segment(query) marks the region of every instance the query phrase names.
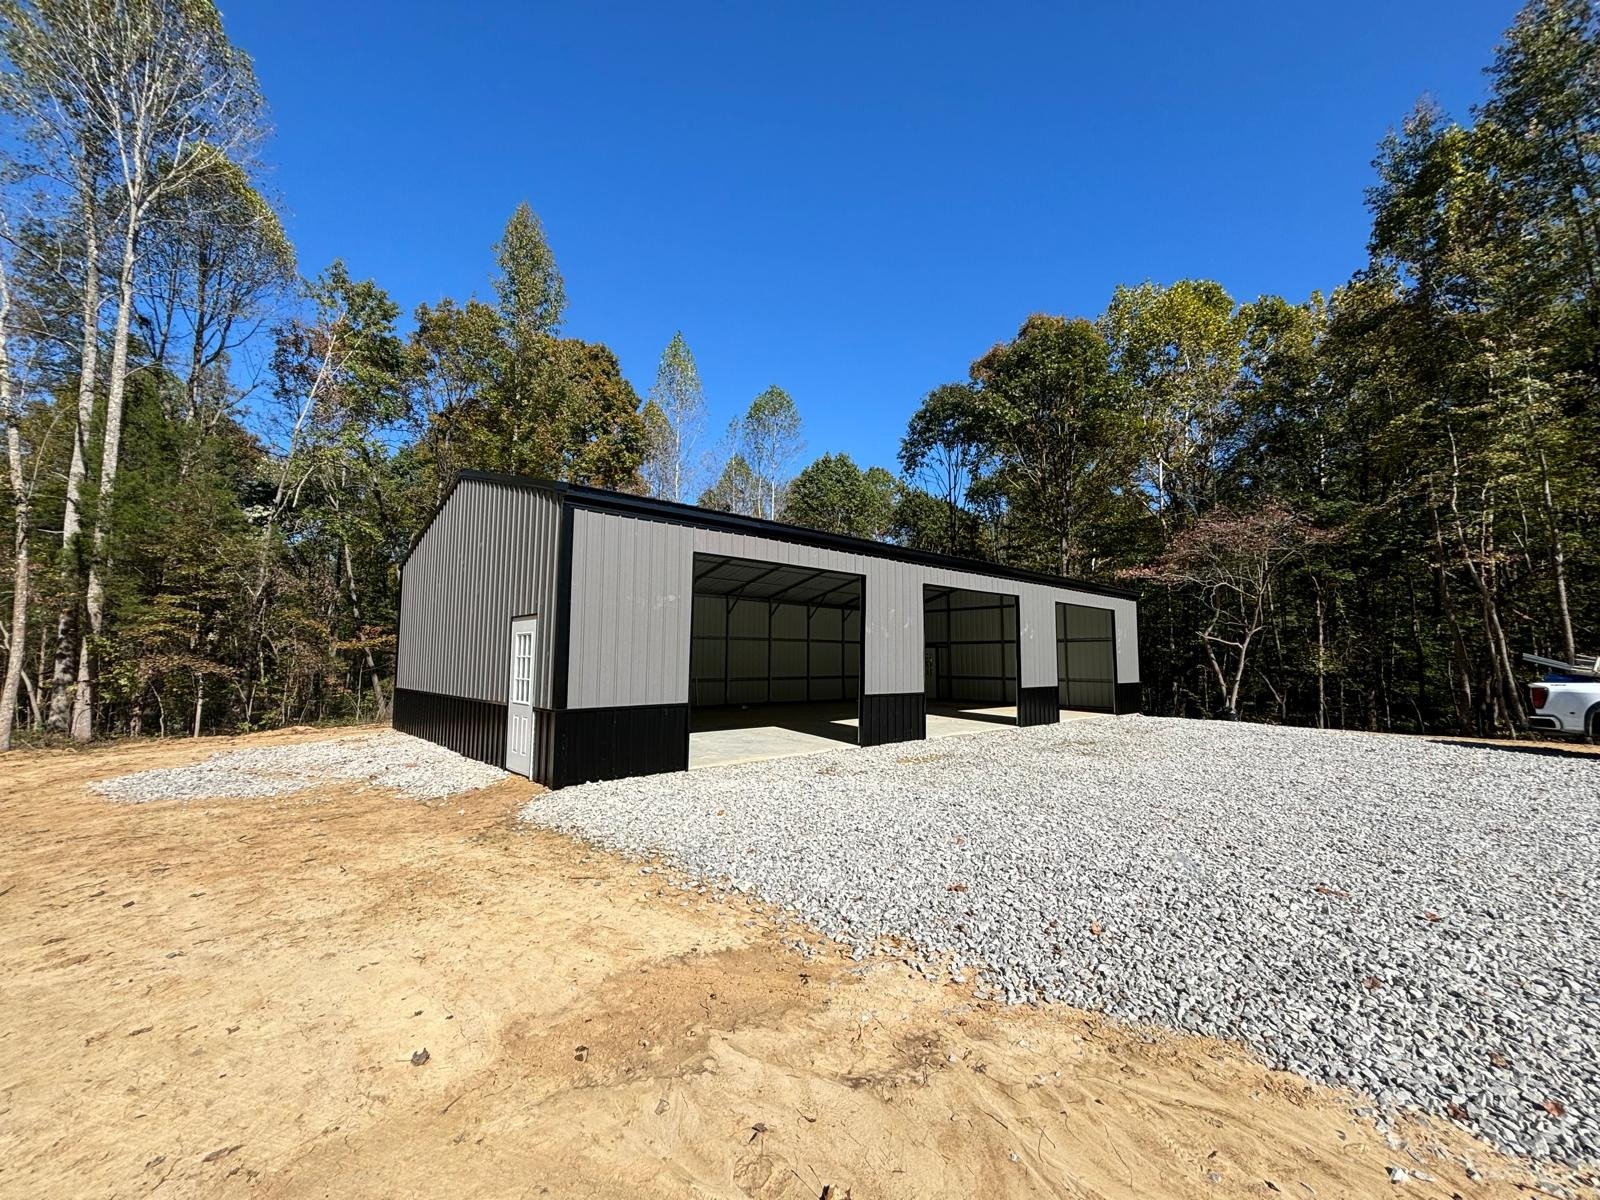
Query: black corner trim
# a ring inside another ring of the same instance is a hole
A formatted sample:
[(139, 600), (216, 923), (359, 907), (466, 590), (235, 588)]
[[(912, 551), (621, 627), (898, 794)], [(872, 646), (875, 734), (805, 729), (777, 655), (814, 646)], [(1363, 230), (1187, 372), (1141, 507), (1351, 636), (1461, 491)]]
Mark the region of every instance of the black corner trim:
[(685, 770), (688, 766), (689, 734), (689, 706), (685, 704), (654, 705), (562, 710), (547, 714), (552, 733), (547, 747), (540, 747), (541, 756), (550, 755), (545, 781), (552, 789), (582, 783)]
[(1047, 685), (1040, 687), (1021, 687), (1018, 692), (1017, 721), (1018, 726), (1032, 726), (1059, 722), (1060, 718), (1059, 687)]
[(870, 746), (917, 740), (926, 738), (926, 699), (922, 692), (895, 694), (862, 694), (859, 700), (859, 745)]
[(562, 710), (567, 707), (569, 695), (570, 646), (571, 634), (573, 546), (573, 509), (563, 503), (561, 510), (558, 534), (555, 621), (552, 650), (552, 708)]
[(1119, 682), (1115, 686), (1115, 712), (1120, 715), (1125, 714), (1137, 714), (1142, 712), (1142, 684), (1138, 682), (1126, 683)]
[(394, 729), (442, 745), (463, 756), (504, 768), (507, 710), (504, 704), (407, 689), (395, 689), (391, 724)]

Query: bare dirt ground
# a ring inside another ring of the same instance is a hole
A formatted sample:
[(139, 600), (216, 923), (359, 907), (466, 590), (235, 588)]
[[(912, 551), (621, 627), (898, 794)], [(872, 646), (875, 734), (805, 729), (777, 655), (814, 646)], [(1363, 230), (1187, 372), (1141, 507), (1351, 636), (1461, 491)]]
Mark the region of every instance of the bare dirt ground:
[[(1450, 1158), (1393, 1151), (1347, 1096), (1276, 1073), (1222, 1044), (1118, 1026), (1071, 1010), (1000, 1009), (889, 963), (864, 970), (834, 952), (802, 959), (758, 908), (683, 893), (621, 859), (511, 823), (531, 786), (519, 780), (433, 804), (348, 789), (286, 799), (119, 805), (85, 792), (87, 781), (231, 748), (338, 734), (294, 733), (11, 755), (0, 761), (0, 1188), (4, 1196), (328, 1196), (1171, 1197), (1529, 1196), (1536, 1179), (1453, 1128), (1417, 1125), (1402, 1131), (1411, 1144), (1470, 1156), (1483, 1177), (1475, 1182)], [(1399, 1188), (1386, 1175), (1392, 1164), (1412, 1174)]]
[(1397, 736), (1424, 737), (1437, 742), (1478, 746), (1506, 751), (1539, 754), (1551, 754), (1578, 757), (1600, 756), (1600, 745), (1575, 738), (1540, 739), (1532, 737), (1514, 739), (1437, 735), (1402, 734)]

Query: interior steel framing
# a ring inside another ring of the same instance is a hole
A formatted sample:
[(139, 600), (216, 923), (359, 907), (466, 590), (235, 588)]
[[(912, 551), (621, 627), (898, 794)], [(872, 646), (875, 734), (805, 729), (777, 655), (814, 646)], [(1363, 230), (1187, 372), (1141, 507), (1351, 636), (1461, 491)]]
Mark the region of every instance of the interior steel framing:
[[(1020, 641), (1018, 631), (1018, 598), (1012, 595), (971, 589), (924, 585), (924, 653), (935, 652), (936, 682), (934, 700), (967, 703), (1016, 704), (1021, 670)], [(1011, 653), (999, 655), (1000, 673), (958, 672), (939, 668), (938, 664), (951, 660), (956, 647), (1010, 647)], [(1002, 637), (954, 636), (954, 613), (965, 615), (992, 612), (999, 614)], [(989, 683), (999, 685), (1000, 698), (961, 695), (957, 684)], [(927, 617), (931, 613), (944, 615), (945, 638), (937, 639), (929, 634)], [(990, 603), (956, 605), (953, 598), (958, 594), (984, 596)]]
[[(1117, 712), (1117, 672), (1115, 612), (1091, 606), (1062, 602), (1057, 605), (1058, 699), (1062, 706), (1079, 710)], [(1106, 675), (1075, 672), (1075, 664), (1081, 667), (1085, 656), (1073, 654), (1073, 646), (1081, 647), (1104, 646), (1110, 669)], [(1108, 631), (1090, 636), (1072, 636), (1073, 610), (1095, 614), (1092, 620), (1099, 621), (1103, 617)], [(1091, 699), (1085, 688), (1093, 689), (1094, 694), (1103, 695), (1103, 699)]]

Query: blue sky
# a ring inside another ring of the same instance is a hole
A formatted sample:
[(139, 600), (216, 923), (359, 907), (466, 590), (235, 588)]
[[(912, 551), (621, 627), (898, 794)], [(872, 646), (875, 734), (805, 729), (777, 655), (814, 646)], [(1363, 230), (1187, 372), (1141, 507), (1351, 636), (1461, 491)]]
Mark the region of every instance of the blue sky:
[(670, 334), (681, 327), (702, 368), (714, 433), (771, 382), (790, 390), (806, 419), (807, 455), (844, 450), (863, 464), (891, 464), (906, 419), (927, 389), (965, 375), (968, 363), (1035, 311), (1094, 316), (1118, 282), (1214, 277), (1241, 300), (1272, 291), (1295, 299), (1339, 284), (1364, 261), (1364, 194), (1376, 141), (1426, 92), (1460, 116), (1484, 91), (1483, 67), (1516, 8), (1512, 0), (1354, 0), (1320, 5), (1152, 3), (640, 5), (223, 0), (230, 36), (253, 56), (277, 127), (268, 155), (304, 272), (340, 257), (387, 288), (408, 313), (421, 300), (489, 293), (490, 247), (516, 203), (526, 198), (543, 218), (568, 286), (567, 334), (608, 343), (643, 396)]

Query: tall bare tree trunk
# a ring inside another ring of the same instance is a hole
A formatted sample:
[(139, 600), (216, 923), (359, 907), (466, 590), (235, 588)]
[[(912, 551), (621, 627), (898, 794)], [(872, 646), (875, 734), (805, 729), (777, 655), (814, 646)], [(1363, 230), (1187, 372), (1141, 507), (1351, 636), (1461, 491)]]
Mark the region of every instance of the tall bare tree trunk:
[(4, 680), (0, 687), (0, 751), (11, 750), (26, 642), (29, 589), (29, 535), (31, 499), (28, 495), (21, 467), (20, 441), (14, 423), (7, 431), (8, 466), (16, 497), (15, 512), (15, 570), (10, 638)]
[(1316, 672), (1317, 694), (1317, 728), (1327, 728), (1326, 667), (1326, 638), (1325, 605), (1322, 587), (1319, 579), (1313, 575), (1312, 581), (1315, 594), (1316, 627), (1317, 635)]
[(1541, 478), (1541, 504), (1550, 540), (1551, 566), (1559, 620), (1567, 663), (1576, 662), (1577, 648), (1568, 594), (1565, 565), (1564, 540), (1554, 500), (1546, 452), (1540, 447), (1538, 456)]
[(84, 281), (81, 314), (82, 327), (77, 406), (72, 452), (69, 466), (63, 519), (61, 558), (63, 576), (73, 582), (58, 610), (55, 649), (47, 727), (58, 732), (66, 732), (73, 698), (74, 664), (81, 599), (79, 559), (82, 495), (87, 469), (87, 440), (92, 425), (99, 342), (99, 249), (96, 202), (91, 188), (84, 200)]
[(1436, 503), (1430, 497), (1429, 512), (1436, 553), (1435, 575), (1441, 609), (1450, 628), (1453, 669), (1451, 674), (1452, 698), (1460, 731), (1467, 734), (1476, 734), (1480, 732), (1472, 683), (1470, 660), (1463, 632), (1456, 614), (1447, 564), (1448, 554), (1444, 545), (1442, 528)]
[[(389, 707), (370, 646), (362, 635), (364, 662), (371, 682), (377, 719), (382, 720), (388, 715)], [(362, 614), (348, 539), (341, 539), (342, 552), (348, 592), (358, 636), (362, 633)]]
[(29, 542), (32, 490), (24, 475), (19, 427), (19, 401), (13, 387), (9, 355), (10, 292), (4, 264), (0, 264), (0, 408), (5, 418), (9, 478), (14, 500), (15, 539), (12, 617), (4, 680), (0, 687), (0, 752), (11, 749), (23, 660), (27, 652), (27, 624), (29, 589)]
[(88, 741), (93, 737), (94, 667), (92, 642), (97, 641), (103, 630), (105, 597), (104, 588), (105, 552), (119, 459), (127, 369), (129, 333), (134, 299), (134, 276), (137, 257), (138, 210), (130, 203), (123, 233), (123, 251), (118, 280), (118, 309), (114, 328), (98, 495), (96, 504), (85, 606), (88, 628), (80, 640), (77, 686), (73, 702), (71, 734), (76, 741)]
[(1526, 729), (1526, 720), (1496, 597), (1489, 576), (1494, 558), (1494, 507), (1491, 493), (1486, 492), (1480, 522), (1480, 561), (1473, 555), (1457, 502), (1456, 488), (1452, 486), (1451, 511), (1462, 564), (1478, 595), (1483, 626), (1490, 656), (1491, 678), (1505, 721), (1514, 730)]

